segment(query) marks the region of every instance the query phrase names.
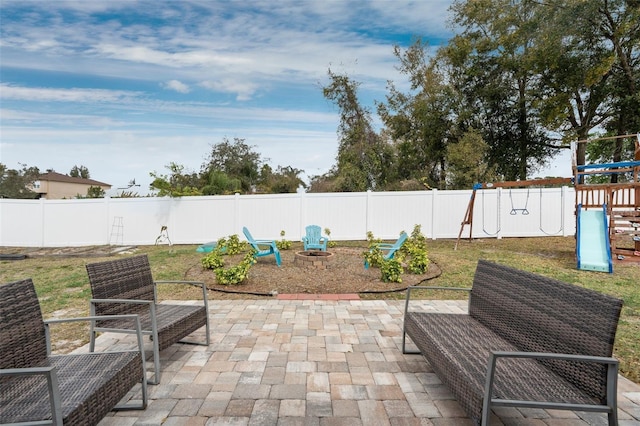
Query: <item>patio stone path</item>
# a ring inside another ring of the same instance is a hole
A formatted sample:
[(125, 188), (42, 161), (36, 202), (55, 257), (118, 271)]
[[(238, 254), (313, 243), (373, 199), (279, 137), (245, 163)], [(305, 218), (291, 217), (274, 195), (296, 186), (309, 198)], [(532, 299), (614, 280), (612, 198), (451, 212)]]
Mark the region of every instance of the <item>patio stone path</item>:
[[(403, 355), (400, 350), (404, 301), (359, 300), (301, 300), (296, 298), (259, 300), (210, 300), (211, 342), (210, 347), (176, 344), (162, 352), (162, 376), (160, 385), (149, 386), (150, 401), (147, 410), (112, 412), (98, 426), (157, 425), (278, 425), (347, 426), (370, 425), (432, 425), (436, 426), (471, 425), (463, 410), (420, 355)], [(571, 426), (607, 424), (603, 414), (552, 410), (503, 408), (495, 410), (491, 425)], [(640, 426), (640, 386), (620, 377), (619, 388), (619, 424)], [(466, 311), (466, 301), (415, 301), (428, 310), (457, 313)], [(131, 347), (131, 336), (107, 333), (98, 338), (98, 349)], [(139, 387), (131, 392), (131, 398), (140, 398)]]

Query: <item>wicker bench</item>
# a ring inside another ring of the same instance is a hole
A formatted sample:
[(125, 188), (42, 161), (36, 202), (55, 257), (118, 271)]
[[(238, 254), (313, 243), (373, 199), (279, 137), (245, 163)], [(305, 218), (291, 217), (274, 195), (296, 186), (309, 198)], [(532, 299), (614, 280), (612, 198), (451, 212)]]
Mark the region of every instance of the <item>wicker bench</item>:
[[(477, 265), (472, 288), (449, 288), (469, 292), (469, 314), (448, 314), (411, 310), (411, 293), (417, 289), (442, 289), (442, 287), (410, 287), (407, 292), (404, 319), (402, 349), (404, 353), (421, 353), (439, 377), (447, 386), (475, 424), (488, 425), (491, 408), (502, 406), (606, 412), (610, 425), (617, 425), (617, 360), (611, 357), (622, 301), (597, 292), (505, 266), (481, 260)], [(407, 351), (405, 336), (409, 336), (420, 352)]]
[[(94, 263), (86, 265), (93, 298), (90, 301), (91, 315), (100, 315), (137, 314), (140, 318), (143, 335), (149, 335), (153, 341), (154, 377), (149, 380), (149, 384), (158, 384), (160, 380), (160, 351), (178, 342), (204, 345), (208, 346), (210, 342), (210, 333), (208, 311), (207, 289), (203, 282), (189, 281), (154, 281), (147, 254)], [(185, 305), (158, 303), (156, 284), (184, 284), (200, 287), (202, 292), (202, 299), (198, 305)], [(96, 333), (102, 331), (113, 331), (128, 332), (131, 324), (116, 320), (107, 321), (99, 321), (92, 325), (90, 336), (90, 347), (93, 349)], [(183, 339), (204, 326), (205, 334), (203, 341), (185, 340)]]
[[(96, 317), (62, 319), (43, 321), (38, 299), (31, 278), (20, 281), (0, 285), (0, 424), (95, 425), (112, 409), (145, 409), (147, 404), (146, 381), (144, 371), (144, 349), (138, 318), (134, 315), (119, 318), (138, 324), (138, 350), (111, 352), (102, 352), (62, 355), (50, 355), (49, 324), (69, 321), (96, 321)], [(130, 401), (126, 404), (121, 401), (137, 383), (141, 383), (142, 399), (138, 402)]]

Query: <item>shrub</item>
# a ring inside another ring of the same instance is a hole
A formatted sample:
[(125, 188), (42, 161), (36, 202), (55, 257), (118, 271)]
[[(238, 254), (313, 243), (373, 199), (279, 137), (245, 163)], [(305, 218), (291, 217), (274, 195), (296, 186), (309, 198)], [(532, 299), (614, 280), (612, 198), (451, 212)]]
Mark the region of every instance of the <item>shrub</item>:
[(252, 251), (245, 255), (242, 261), (238, 264), (232, 267), (226, 269), (222, 267), (214, 270), (217, 282), (222, 285), (229, 285), (238, 284), (245, 280), (248, 276), (249, 271), (251, 267), (256, 261), (254, 256), (256, 254)]
[(285, 230), (281, 230), (280, 234), (282, 238), (280, 241), (276, 241), (276, 247), (280, 250), (288, 250), (292, 247), (292, 242), (285, 239), (284, 238), (285, 234)]
[[(236, 234), (230, 235), (227, 242), (223, 237), (218, 243), (218, 247), (222, 247), (226, 248), (225, 253), (229, 255), (239, 254), (247, 250), (249, 244), (245, 241), (240, 241), (239, 236)], [(221, 245), (221, 241), (225, 243)]]
[(368, 249), (363, 252), (363, 257), (370, 267), (379, 267), (383, 260), (383, 254), (378, 245), (381, 241), (380, 239), (376, 239), (371, 231), (367, 232)]
[(224, 262), (222, 258), (222, 254), (217, 247), (214, 250), (204, 256), (201, 261), (202, 266), (207, 269), (211, 269), (215, 270), (224, 267)]
[(427, 255), (427, 248), (426, 237), (421, 232), (421, 225), (415, 225), (411, 235), (403, 245), (400, 251), (409, 258), (409, 260), (407, 268), (410, 273), (415, 274), (423, 274), (427, 271), (430, 262)]
[(240, 240), (237, 234), (233, 234), (228, 239), (224, 238), (219, 239), (215, 248), (209, 253), (202, 258), (201, 263), (203, 267), (214, 271), (218, 283), (224, 285), (239, 284), (247, 278), (250, 267), (255, 263), (255, 252), (252, 250), (248, 252), (240, 263), (232, 267), (225, 269), (224, 264), (223, 255), (232, 255), (241, 253), (247, 250), (248, 244)]
[(324, 232), (327, 236), (329, 239), (327, 246), (328, 248), (332, 248), (336, 246), (336, 242), (330, 239), (331, 232), (329, 228), (325, 228), (324, 231)]
[(371, 232), (367, 232), (368, 250), (363, 253), (363, 257), (368, 264), (373, 267), (379, 267), (381, 270), (383, 282), (401, 282), (401, 275), (404, 271), (403, 264), (406, 260), (406, 268), (410, 274), (423, 274), (427, 271), (430, 262), (427, 255), (426, 242), (426, 237), (422, 234), (420, 225), (415, 225), (413, 231), (400, 250), (397, 251), (392, 259), (385, 260), (383, 252), (379, 249), (378, 245), (382, 240), (376, 239)]
[(402, 281), (401, 276), (403, 272), (402, 261), (394, 256), (395, 257), (387, 260), (383, 260), (380, 266), (381, 274), (381, 278), (383, 282), (394, 282), (401, 283)]

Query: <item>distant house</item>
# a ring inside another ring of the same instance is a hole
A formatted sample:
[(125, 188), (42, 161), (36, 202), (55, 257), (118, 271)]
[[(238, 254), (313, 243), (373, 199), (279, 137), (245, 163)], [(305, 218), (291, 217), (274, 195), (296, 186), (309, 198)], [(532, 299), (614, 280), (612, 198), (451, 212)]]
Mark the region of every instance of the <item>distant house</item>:
[(54, 199), (71, 199), (80, 196), (85, 197), (90, 186), (102, 188), (105, 192), (111, 188), (111, 185), (91, 179), (73, 177), (55, 172), (49, 172), (39, 176), (39, 179), (35, 181), (30, 189), (35, 192), (40, 194), (39, 198)]

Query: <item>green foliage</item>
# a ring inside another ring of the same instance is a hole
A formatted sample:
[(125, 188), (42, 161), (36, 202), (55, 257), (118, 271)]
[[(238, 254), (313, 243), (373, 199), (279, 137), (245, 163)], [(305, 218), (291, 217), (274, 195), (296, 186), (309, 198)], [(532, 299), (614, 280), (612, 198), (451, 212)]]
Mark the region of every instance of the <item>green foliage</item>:
[(426, 237), (422, 234), (420, 225), (415, 225), (413, 231), (400, 250), (409, 260), (407, 266), (408, 273), (417, 274), (423, 274), (427, 272), (430, 261), (429, 260), (427, 252), (427, 248)]
[(229, 236), (228, 240), (223, 239), (219, 240), (217, 248), (218, 246), (221, 250), (225, 250), (225, 254), (232, 255), (237, 254), (245, 251), (248, 247), (248, 242), (240, 240), (238, 234), (234, 234)]
[(242, 192), (240, 179), (234, 178), (231, 177), (224, 172), (219, 170), (211, 170), (208, 174), (207, 179), (207, 183), (202, 190), (203, 195), (227, 195)]
[(38, 178), (40, 174), (38, 167), (28, 167), (21, 163), (22, 169), (18, 170), (12, 169), (8, 169), (6, 165), (0, 163), (0, 198), (25, 199), (34, 199), (38, 197), (37, 193), (29, 189)]
[[(634, 161), (634, 156), (635, 142), (636, 136), (626, 138), (621, 138), (614, 140), (601, 140), (589, 142), (586, 147), (587, 161), (592, 164), (617, 162), (624, 161)], [(624, 173), (598, 174), (589, 175), (585, 180), (589, 184), (598, 184), (612, 182), (618, 183), (633, 181), (633, 175), (631, 171)], [(608, 169), (607, 172), (612, 172), (614, 169)], [(614, 135), (602, 135), (605, 137)]]
[(305, 188), (307, 186), (300, 176), (305, 171), (288, 166), (286, 167), (278, 166), (276, 171), (274, 172), (270, 165), (264, 164), (260, 172), (260, 176), (258, 188), (258, 192), (267, 193), (295, 193), (301, 186)]
[(150, 185), (151, 189), (159, 190), (157, 196), (165, 196), (176, 197), (202, 195), (200, 188), (202, 186), (199, 176), (195, 173), (190, 173), (186, 172), (184, 166), (172, 162), (165, 167), (170, 171), (170, 175), (160, 175), (155, 172), (149, 174), (154, 179)]
[[(90, 177), (90, 173), (87, 167), (81, 165), (81, 166), (74, 165), (70, 171), (69, 174), (70, 177), (74, 177), (78, 178), (89, 179)], [(93, 197), (96, 198), (98, 197)]]
[(400, 63), (398, 70), (407, 77), (410, 83), (410, 92), (400, 92), (391, 81), (388, 86), (389, 92), (386, 97), (386, 103), (377, 103), (378, 113), (386, 126), (390, 139), (394, 141), (396, 150), (395, 184), (391, 187), (397, 187), (399, 182), (417, 180), (426, 177), (430, 186), (445, 189), (445, 160), (447, 144), (456, 139), (456, 127), (454, 110), (456, 98), (451, 86), (445, 83), (446, 77), (438, 70), (437, 63), (428, 59), (432, 55), (428, 52), (426, 43), (419, 38), (405, 52), (398, 46), (394, 46), (394, 53)]
[(378, 247), (379, 243), (381, 243), (381, 239), (375, 238), (372, 232), (368, 230), (367, 235), (367, 250), (363, 252), (364, 260), (368, 263), (370, 267), (378, 267), (382, 264), (383, 260), (383, 255), (382, 251)]
[(281, 230), (280, 234), (282, 238), (281, 240), (277, 241), (276, 242), (276, 247), (280, 250), (288, 250), (292, 247), (292, 242), (284, 238), (285, 234), (285, 230)]
[(401, 260), (395, 256), (393, 258), (383, 261), (380, 265), (381, 274), (381, 278), (383, 282), (393, 282), (402, 283), (402, 278), (403, 268)]
[(204, 269), (211, 269), (215, 270), (224, 267), (224, 262), (222, 254), (217, 248), (208, 253), (201, 259), (201, 263)]
[(336, 74), (328, 70), (330, 81), (328, 85), (323, 87), (323, 94), (325, 98), (335, 103), (340, 111), (340, 123), (338, 129), (340, 140), (338, 149), (337, 166), (327, 178), (331, 180), (334, 190), (343, 192), (373, 190), (382, 186), (386, 183), (389, 164), (394, 161), (392, 148), (374, 131), (370, 111), (359, 103), (357, 91), (359, 84), (346, 75)]
[(370, 231), (367, 234), (368, 250), (363, 253), (363, 257), (370, 267), (379, 267), (382, 275), (381, 279), (385, 282), (402, 282), (401, 276), (404, 271), (403, 264), (406, 264), (406, 268), (409, 273), (416, 274), (422, 274), (426, 273), (430, 262), (427, 253), (426, 237), (422, 234), (420, 225), (415, 225), (411, 234), (404, 243), (400, 249), (395, 253), (393, 258), (385, 260), (383, 251), (379, 247), (380, 239), (376, 239)]
[(118, 194), (112, 197), (113, 198), (140, 198), (140, 197), (139, 193), (132, 191), (123, 190)]
[(324, 228), (324, 232), (329, 239), (328, 243), (327, 241), (327, 246), (328, 248), (332, 248), (336, 246), (336, 242), (330, 239), (331, 232), (329, 228)]
[(215, 270), (224, 267), (223, 255), (233, 255), (241, 253), (247, 250), (248, 246), (248, 243), (240, 240), (238, 234), (234, 234), (226, 238), (220, 238), (213, 250), (203, 257), (201, 262), (204, 268)]
[(448, 145), (446, 158), (448, 163), (447, 176), (447, 187), (454, 189), (471, 189), (476, 182), (488, 182), (496, 180), (494, 175), (488, 167), (485, 158), (487, 152), (489, 147), (484, 141), (480, 133), (472, 129), (465, 133), (458, 142)]
[(236, 180), (240, 182), (239, 190), (243, 193), (252, 193), (258, 181), (259, 172), (262, 162), (260, 154), (253, 150), (254, 147), (247, 145), (244, 138), (234, 138), (233, 142), (226, 138), (223, 138), (223, 142), (213, 145), (207, 161), (202, 167), (202, 174), (208, 176), (212, 176), (212, 172), (222, 172), (231, 180)]
[(209, 253), (202, 258), (201, 263), (204, 268), (213, 270), (218, 284), (226, 285), (239, 284), (247, 278), (250, 268), (255, 262), (255, 253), (252, 249), (244, 256), (241, 262), (236, 265), (229, 268), (224, 268), (225, 263), (223, 257), (225, 255), (233, 255), (241, 253), (246, 250), (248, 246), (246, 242), (240, 241), (238, 235), (234, 234), (226, 238), (220, 238), (217, 242), (216, 247)]
[(187, 172), (183, 166), (175, 163), (171, 163), (165, 167), (170, 171), (170, 175), (162, 175), (155, 172), (149, 173), (154, 179), (150, 187), (158, 191), (158, 196), (169, 196), (173, 197), (205, 195), (227, 195), (237, 193), (243, 193), (247, 194), (256, 192), (269, 193), (295, 193), (300, 186), (306, 186), (300, 176), (304, 171), (289, 166), (285, 167), (279, 166), (275, 173), (268, 164), (263, 164), (260, 154), (253, 147), (246, 144), (244, 139), (236, 138), (231, 141), (224, 137), (221, 143), (213, 145), (206, 161), (202, 166), (199, 173)]
[(232, 267), (226, 269), (222, 267), (214, 270), (217, 282), (222, 285), (228, 285), (239, 284), (245, 280), (248, 276), (249, 271), (252, 265), (256, 262), (253, 251), (246, 254), (240, 263)]
[(402, 262), (404, 255), (398, 252), (393, 258), (386, 260), (385, 261), (383, 251), (378, 247), (381, 240), (374, 237), (373, 232), (367, 232), (368, 250), (363, 253), (364, 259), (369, 265), (369, 267), (376, 267), (380, 268), (381, 274), (381, 280), (384, 282), (402, 282), (401, 276), (403, 272)]
[(89, 198), (103, 198), (105, 195), (105, 191), (99, 186), (90, 186), (87, 191), (87, 193), (86, 197)]

